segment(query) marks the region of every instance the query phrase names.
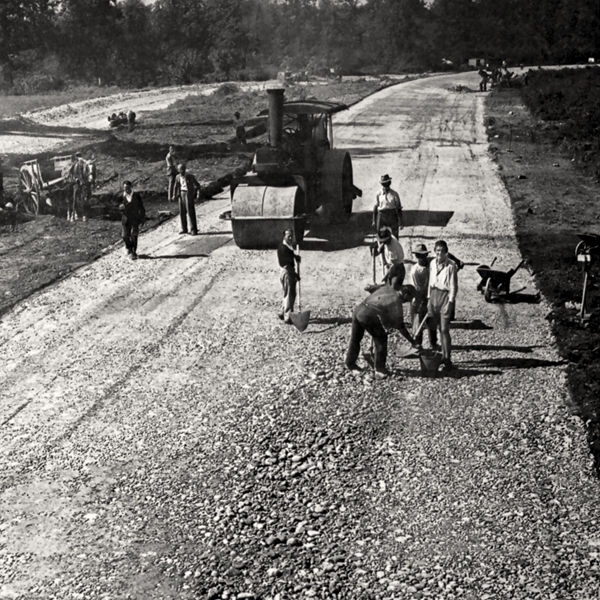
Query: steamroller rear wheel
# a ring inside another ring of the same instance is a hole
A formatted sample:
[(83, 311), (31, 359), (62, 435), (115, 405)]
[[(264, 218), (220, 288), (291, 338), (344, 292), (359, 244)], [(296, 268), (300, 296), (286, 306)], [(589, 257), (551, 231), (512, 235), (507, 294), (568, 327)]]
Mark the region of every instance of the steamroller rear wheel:
[(332, 221), (347, 219), (351, 213), (354, 194), (352, 164), (350, 154), (343, 150), (331, 150), (325, 154), (321, 170), (321, 184), (322, 205)]

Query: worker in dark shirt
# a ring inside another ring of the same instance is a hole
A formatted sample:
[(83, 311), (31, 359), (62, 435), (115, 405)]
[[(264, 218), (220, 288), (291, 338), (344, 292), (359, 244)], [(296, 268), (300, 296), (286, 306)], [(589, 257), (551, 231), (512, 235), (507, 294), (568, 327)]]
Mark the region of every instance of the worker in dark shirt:
[(278, 245), (277, 255), (280, 268), (280, 282), (282, 287), (283, 293), (282, 309), (278, 316), (286, 323), (291, 323), (290, 313), (293, 311), (296, 295), (296, 283), (299, 279), (295, 266), (300, 261), (300, 257), (294, 250), (293, 245), (293, 231), (290, 229), (285, 229), (282, 242)]
[(386, 284), (375, 291), (353, 310), (351, 337), (345, 361), (346, 367), (351, 370), (357, 369), (356, 361), (359, 355), (361, 342), (365, 331), (369, 333), (373, 339), (375, 355), (374, 360), (375, 370), (379, 376), (389, 375), (386, 365), (388, 335), (389, 329), (397, 329), (410, 344), (414, 346), (414, 339), (405, 327), (403, 312), (403, 302), (410, 302), (415, 294), (415, 288), (411, 285), (404, 285), (397, 291), (391, 285)]

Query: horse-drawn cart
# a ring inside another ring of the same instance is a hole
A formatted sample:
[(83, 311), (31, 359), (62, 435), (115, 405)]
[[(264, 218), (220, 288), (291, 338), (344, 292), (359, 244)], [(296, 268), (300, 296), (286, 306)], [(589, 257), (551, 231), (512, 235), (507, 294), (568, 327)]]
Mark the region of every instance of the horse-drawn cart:
[[(38, 215), (43, 204), (52, 205), (52, 197), (59, 193), (63, 194), (67, 191), (68, 185), (69, 169), (72, 163), (71, 155), (52, 157), (53, 169), (46, 169), (43, 174), (38, 158), (23, 163), (19, 169), (20, 199), (18, 204), (28, 215)], [(55, 175), (61, 173), (58, 177), (46, 181), (43, 175)]]

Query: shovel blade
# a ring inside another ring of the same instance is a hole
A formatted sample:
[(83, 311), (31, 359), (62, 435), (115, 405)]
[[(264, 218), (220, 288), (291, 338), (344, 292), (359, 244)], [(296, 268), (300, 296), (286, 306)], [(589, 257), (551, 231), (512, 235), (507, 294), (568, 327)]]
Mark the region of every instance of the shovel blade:
[(295, 312), (290, 313), (290, 318), (295, 327), (301, 332), (306, 329), (310, 318), (310, 311), (305, 311), (298, 313), (293, 313)]
[(397, 353), (400, 358), (411, 358), (419, 356), (419, 352), (417, 348), (408, 344), (402, 344), (404, 345), (399, 345), (397, 349)]

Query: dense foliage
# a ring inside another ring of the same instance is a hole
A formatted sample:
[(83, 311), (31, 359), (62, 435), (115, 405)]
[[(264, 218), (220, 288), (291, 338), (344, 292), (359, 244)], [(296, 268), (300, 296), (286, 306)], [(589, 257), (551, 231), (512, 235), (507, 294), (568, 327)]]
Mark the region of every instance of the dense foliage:
[(440, 69), (443, 65), (462, 66), (472, 57), (531, 64), (579, 62), (595, 55), (600, 47), (600, 3), (596, 0), (157, 0), (149, 6), (138, 0), (2, 0), (0, 7), (0, 61), (5, 89), (30, 92), (54, 89), (69, 81), (138, 86), (191, 82), (203, 79), (259, 79), (284, 70), (324, 73), (334, 69), (341, 73), (396, 72), (412, 69)]

